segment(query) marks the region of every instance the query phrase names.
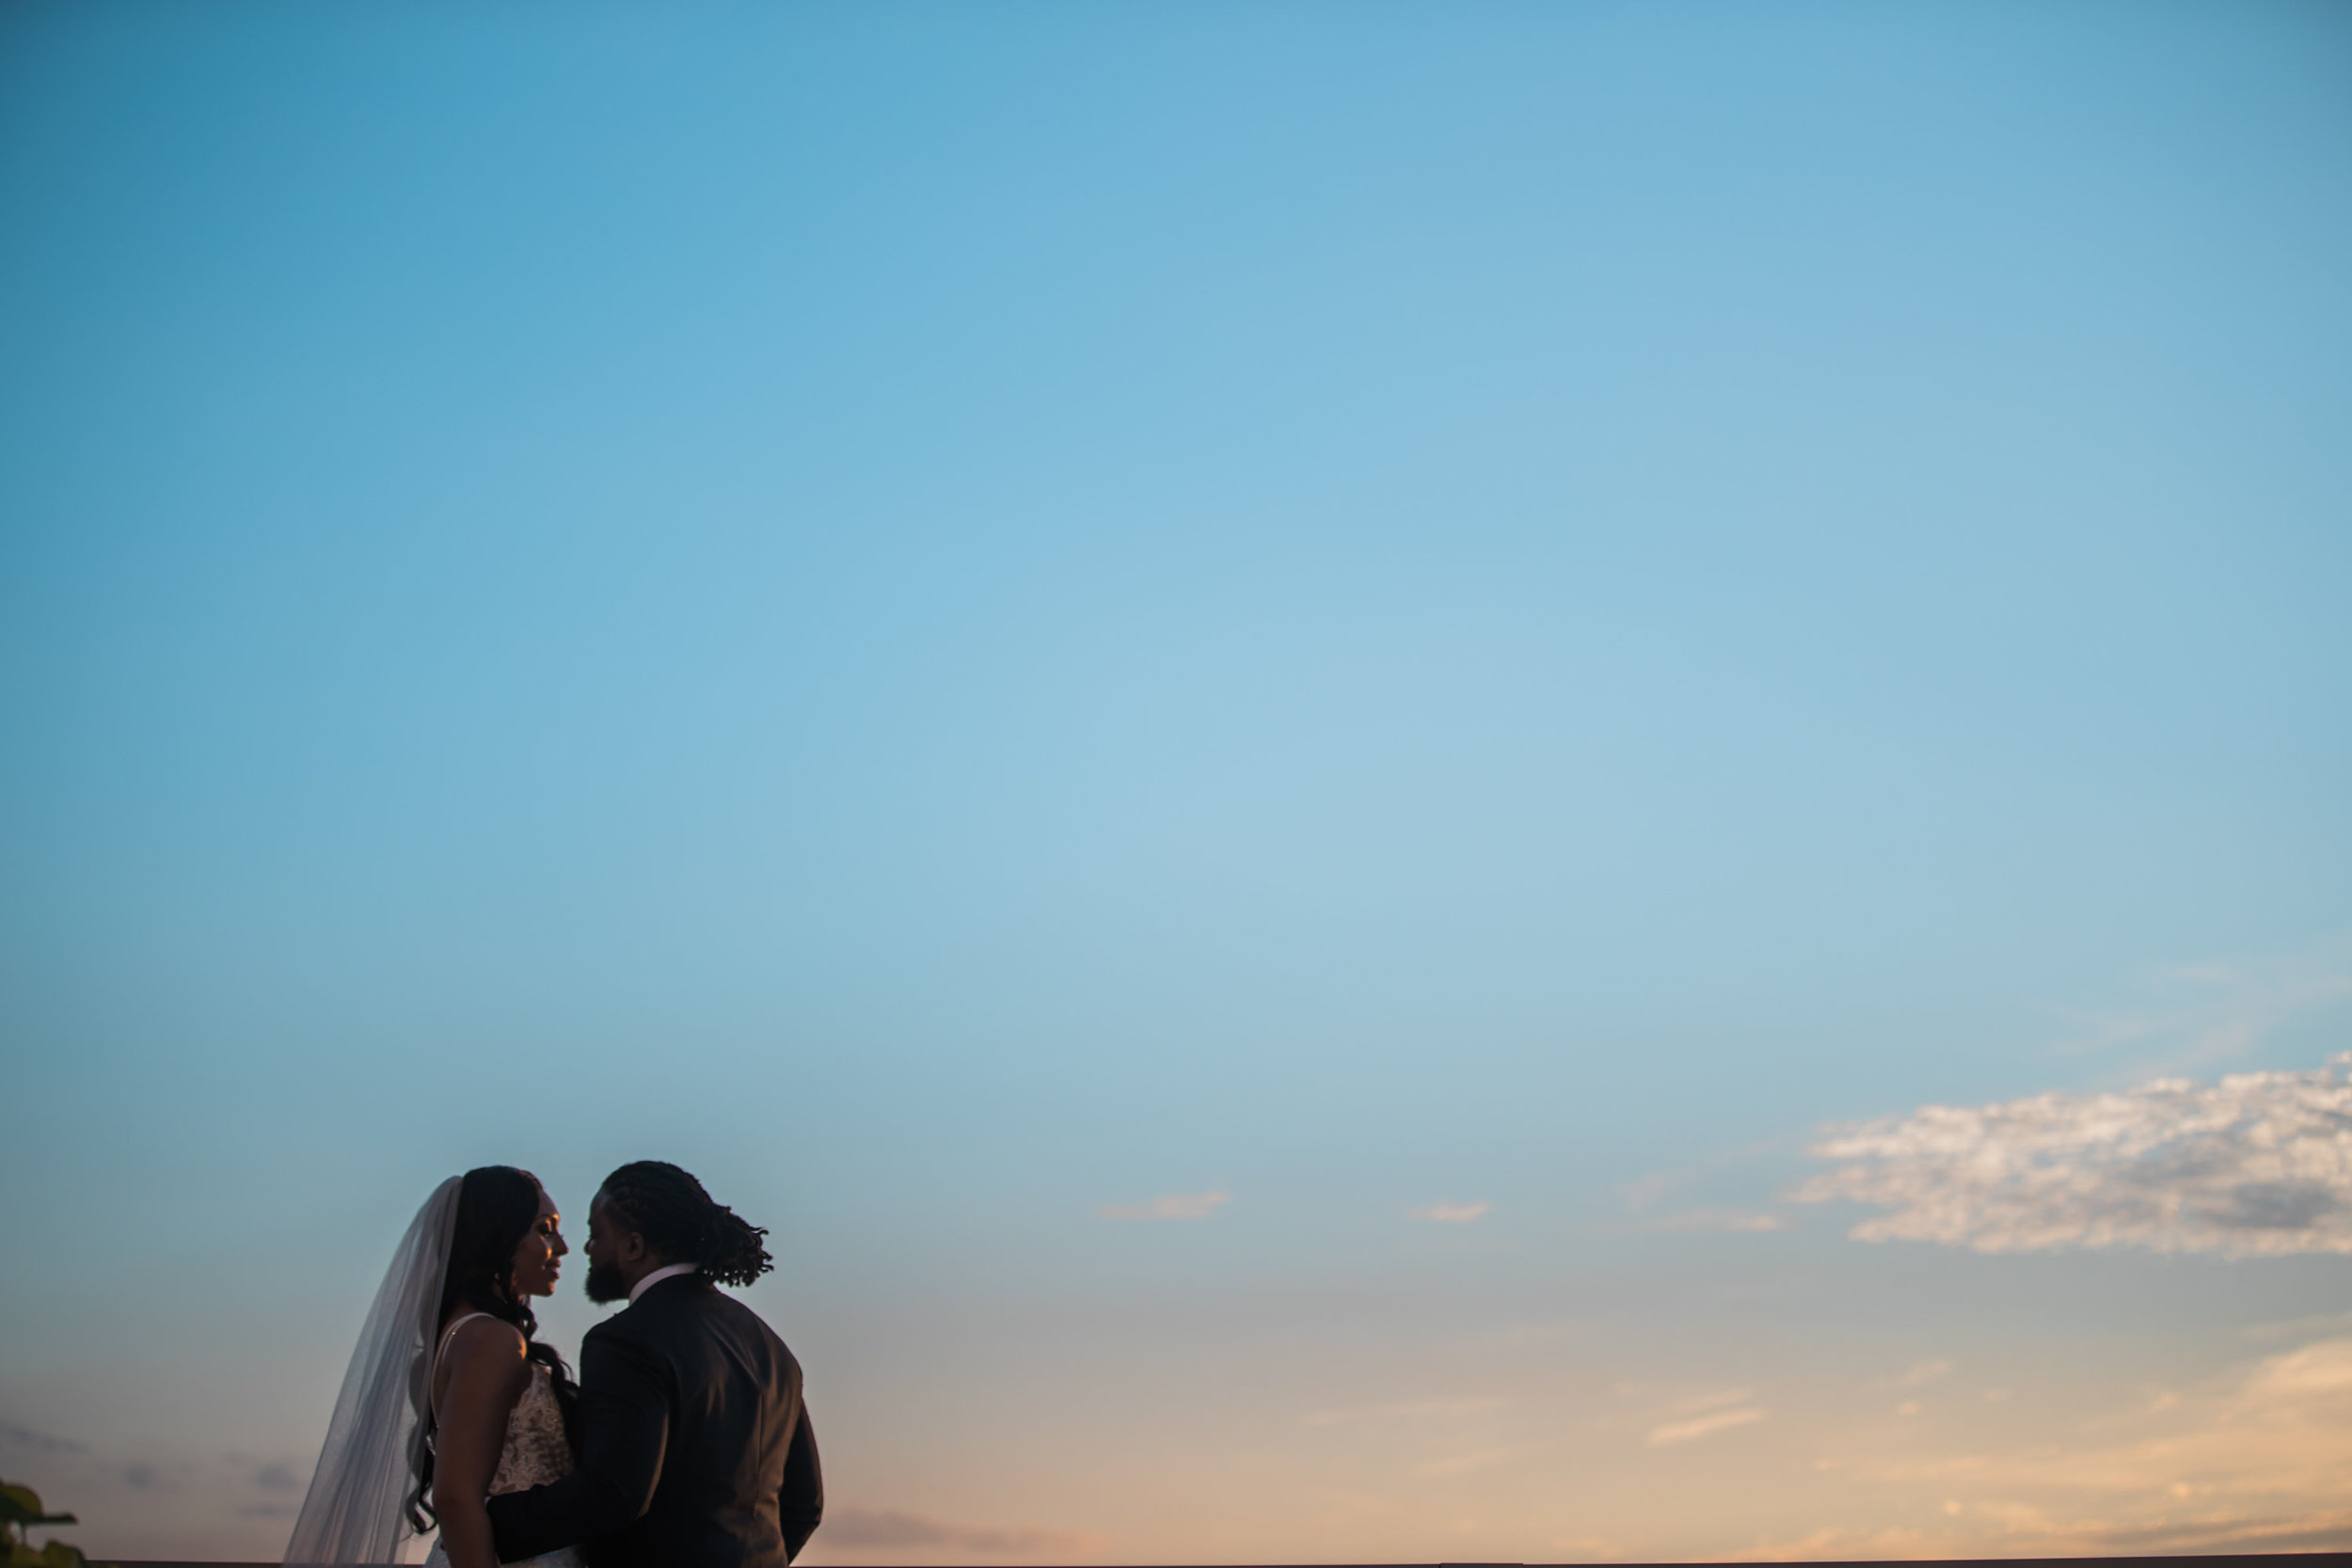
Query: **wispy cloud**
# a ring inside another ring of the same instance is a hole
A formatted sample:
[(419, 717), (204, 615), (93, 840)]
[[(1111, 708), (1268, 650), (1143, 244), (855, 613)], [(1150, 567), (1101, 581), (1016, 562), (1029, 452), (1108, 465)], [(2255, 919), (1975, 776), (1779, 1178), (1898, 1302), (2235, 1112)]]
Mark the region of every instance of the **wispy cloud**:
[(1763, 1421), (1769, 1415), (1763, 1407), (1749, 1405), (1719, 1410), (1687, 1419), (1664, 1423), (1652, 1429), (1646, 1436), (1647, 1445), (1655, 1447), (1670, 1446), (1694, 1441), (1726, 1431)]
[(0, 1422), (0, 1443), (49, 1454), (81, 1453), (87, 1451), (84, 1445), (64, 1437), (8, 1422)]
[(1893, 1528), (1872, 1529), (1828, 1526), (1794, 1539), (1769, 1543), (1730, 1554), (1721, 1560), (1735, 1562), (1764, 1562), (1849, 1560), (1888, 1561), (1930, 1559), (1951, 1554), (1938, 1549), (1927, 1532), (1915, 1528)]
[(1725, 1406), (1750, 1402), (1756, 1391), (1745, 1386), (1707, 1392), (1677, 1401), (1670, 1408), (1671, 1413), (1681, 1414), (1719, 1409)]
[(1929, 1485), (1948, 1489), (1947, 1524), (1907, 1537), (1900, 1550), (1835, 1531), (1759, 1547), (1746, 1555), (1759, 1558), (1907, 1557), (2153, 1554), (2234, 1549), (2346, 1549), (2352, 1542), (2352, 1337), (2312, 1342), (2112, 1415), (2091, 1428), (2116, 1435), (2087, 1446), (2043, 1438), (2015, 1450), (1923, 1454), (1871, 1451), (1820, 1461), (1819, 1468), (1915, 1493)]
[(1410, 1401), (1308, 1412), (1299, 1417), (1301, 1424), (1316, 1427), (1352, 1425), (1360, 1423), (1403, 1424), (1449, 1423), (1486, 1416), (1510, 1402), (1498, 1396), (1471, 1396)]
[(1945, 1360), (1930, 1360), (1917, 1363), (1899, 1374), (1877, 1380), (1873, 1387), (1894, 1390), (1916, 1388), (1940, 1380), (1949, 1375), (1954, 1369), (1951, 1362)]
[(1800, 1203), (1848, 1199), (1892, 1212), (1857, 1225), (1851, 1234), (1865, 1241), (1922, 1240), (1994, 1253), (2122, 1245), (2240, 1256), (2352, 1251), (2352, 1053), (2318, 1069), (2234, 1074), (2211, 1085), (2165, 1078), (2128, 1091), (2082, 1095), (2053, 1093), (1981, 1107), (1926, 1106), (1915, 1113), (1842, 1129), (1812, 1148), (1814, 1155), (1840, 1164), (1801, 1184), (1789, 1196)]
[(1618, 1227), (1620, 1231), (1685, 1233), (1699, 1232), (1765, 1233), (1794, 1229), (1795, 1222), (1788, 1216), (1766, 1211), (1727, 1208), (1702, 1207), (1674, 1211)]
[(2049, 1525), (2041, 1533), (2041, 1542), (2070, 1556), (2091, 1553), (2123, 1556), (2182, 1555), (2233, 1550), (2269, 1552), (2341, 1552), (2352, 1547), (2352, 1508), (2299, 1514), (2226, 1510), (2146, 1525), (2118, 1526), (2105, 1521)]
[(952, 1524), (907, 1511), (850, 1508), (828, 1512), (823, 1534), (827, 1546), (851, 1551), (943, 1551), (1011, 1556), (1062, 1556), (1100, 1552), (1106, 1543), (1100, 1535), (1031, 1527), (976, 1527)]
[(1408, 1211), (1408, 1217), (1415, 1220), (1449, 1224), (1466, 1224), (1475, 1222), (1491, 1212), (1493, 1206), (1489, 1201), (1481, 1200), (1466, 1203), (1438, 1202), (1417, 1207)]
[(1411, 1473), (1418, 1479), (1438, 1479), (1470, 1474), (1492, 1468), (1520, 1456), (1524, 1449), (1513, 1447), (1479, 1449), (1435, 1458), (1415, 1465)]
[(1231, 1200), (1231, 1194), (1224, 1191), (1213, 1191), (1195, 1195), (1170, 1195), (1158, 1196), (1143, 1204), (1104, 1206), (1098, 1212), (1102, 1217), (1121, 1221), (1197, 1220), (1208, 1218), (1217, 1209)]
[(2073, 1032), (2057, 1049), (2066, 1054), (2124, 1054), (2147, 1073), (2177, 1073), (2207, 1069), (2239, 1057), (2295, 1019), (2339, 1004), (2352, 995), (2352, 940), (2338, 939), (2306, 951), (2254, 960), (2179, 966), (2155, 974), (2137, 1005), (2093, 1009), (2065, 1008)]
[(1686, 1191), (1724, 1170), (1757, 1158), (1777, 1155), (1786, 1148), (1779, 1140), (1767, 1140), (1720, 1151), (1688, 1165), (1651, 1173), (1617, 1188), (1628, 1210), (1638, 1212), (1649, 1209), (1674, 1194)]
[(1723, 1560), (1740, 1562), (1939, 1560), (1972, 1552), (1994, 1552), (2008, 1557), (2174, 1556), (2233, 1551), (2280, 1552), (2342, 1551), (2352, 1545), (2352, 1509), (2295, 1513), (2222, 1511), (2139, 1525), (2062, 1519), (2030, 1506), (1997, 1505), (1958, 1510), (1963, 1516), (1943, 1529), (1824, 1528), (1795, 1539), (1774, 1542), (1731, 1554)]
[(1628, 1208), (1638, 1211), (1652, 1206), (1669, 1193), (1696, 1180), (1689, 1172), (1666, 1171), (1650, 1173), (1619, 1188), (1619, 1192)]
[(289, 1460), (142, 1439), (127, 1449), (99, 1439), (88, 1444), (16, 1423), (0, 1421), (0, 1461), (10, 1480), (34, 1486), (53, 1505), (72, 1510), (85, 1521), (68, 1536), (95, 1559), (120, 1560), (275, 1560), (281, 1553), (308, 1468)]

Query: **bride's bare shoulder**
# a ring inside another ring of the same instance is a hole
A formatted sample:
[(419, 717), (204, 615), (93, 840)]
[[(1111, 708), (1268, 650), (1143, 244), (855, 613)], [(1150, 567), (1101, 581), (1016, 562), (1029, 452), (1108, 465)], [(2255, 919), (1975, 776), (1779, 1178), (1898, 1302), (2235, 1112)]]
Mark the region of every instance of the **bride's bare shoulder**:
[(527, 1339), (516, 1325), (484, 1313), (475, 1313), (462, 1320), (451, 1334), (446, 1354), (453, 1357), (462, 1354), (487, 1357), (522, 1358), (527, 1353)]
[(438, 1369), (444, 1396), (463, 1390), (507, 1393), (511, 1397), (528, 1378), (527, 1341), (518, 1327), (496, 1318), (479, 1314), (461, 1323), (452, 1331)]

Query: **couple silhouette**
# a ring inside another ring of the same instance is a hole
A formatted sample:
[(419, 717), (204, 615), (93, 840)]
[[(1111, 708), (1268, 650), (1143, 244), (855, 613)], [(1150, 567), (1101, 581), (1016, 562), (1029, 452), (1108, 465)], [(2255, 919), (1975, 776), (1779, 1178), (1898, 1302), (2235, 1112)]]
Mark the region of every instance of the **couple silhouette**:
[(500, 1561), (550, 1568), (784, 1568), (801, 1550), (822, 1517), (821, 1471), (797, 1360), (761, 1318), (717, 1286), (747, 1286), (772, 1267), (762, 1236), (676, 1164), (649, 1161), (623, 1165), (607, 1177), (588, 1208), (586, 1291), (592, 1301), (628, 1305), (583, 1336), (577, 1383), (558, 1353), (536, 1338), (531, 1297), (551, 1295), (569, 1252), (557, 1204), (529, 1171), (485, 1165), (441, 1183), (406, 1231), (366, 1320), (283, 1561), (289, 1564), (397, 1563), (406, 1540), (437, 1528), (428, 1568), (495, 1568)]

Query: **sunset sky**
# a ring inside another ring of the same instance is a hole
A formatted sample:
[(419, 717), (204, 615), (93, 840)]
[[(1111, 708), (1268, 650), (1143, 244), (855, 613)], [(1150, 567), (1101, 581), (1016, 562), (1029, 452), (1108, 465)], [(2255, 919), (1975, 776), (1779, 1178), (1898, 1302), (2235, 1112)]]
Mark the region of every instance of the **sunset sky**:
[[(579, 1242), (597, 1179), (628, 1159), (675, 1159), (771, 1234), (778, 1270), (747, 1293), (804, 1362), (830, 1498), (810, 1564), (1563, 1560), (2352, 1547), (2352, 14), (2341, 4), (1751, 5), (67, 6), (0, 8), (0, 1477), (39, 1486), (93, 1556), (268, 1559), (282, 1548), (359, 1321), (400, 1231), (437, 1181), (485, 1162), (538, 1172)], [(573, 1269), (542, 1324), (567, 1355), (595, 1318)]]

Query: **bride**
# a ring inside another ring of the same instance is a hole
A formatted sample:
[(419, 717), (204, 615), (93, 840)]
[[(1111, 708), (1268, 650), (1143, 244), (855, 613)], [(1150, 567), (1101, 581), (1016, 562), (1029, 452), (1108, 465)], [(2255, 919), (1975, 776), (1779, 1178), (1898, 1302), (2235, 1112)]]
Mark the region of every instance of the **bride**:
[[(429, 1568), (496, 1568), (486, 1497), (555, 1481), (573, 1468), (570, 1431), (578, 1393), (559, 1354), (537, 1340), (528, 1297), (551, 1295), (566, 1252), (556, 1207), (533, 1176), (511, 1166), (485, 1166), (441, 1183), (405, 1235), (360, 1334), (310, 1485), (282, 1560), (290, 1564), (377, 1564), (402, 1561), (405, 1541), (439, 1526)], [(580, 1568), (576, 1548), (531, 1560), (544, 1568)]]

